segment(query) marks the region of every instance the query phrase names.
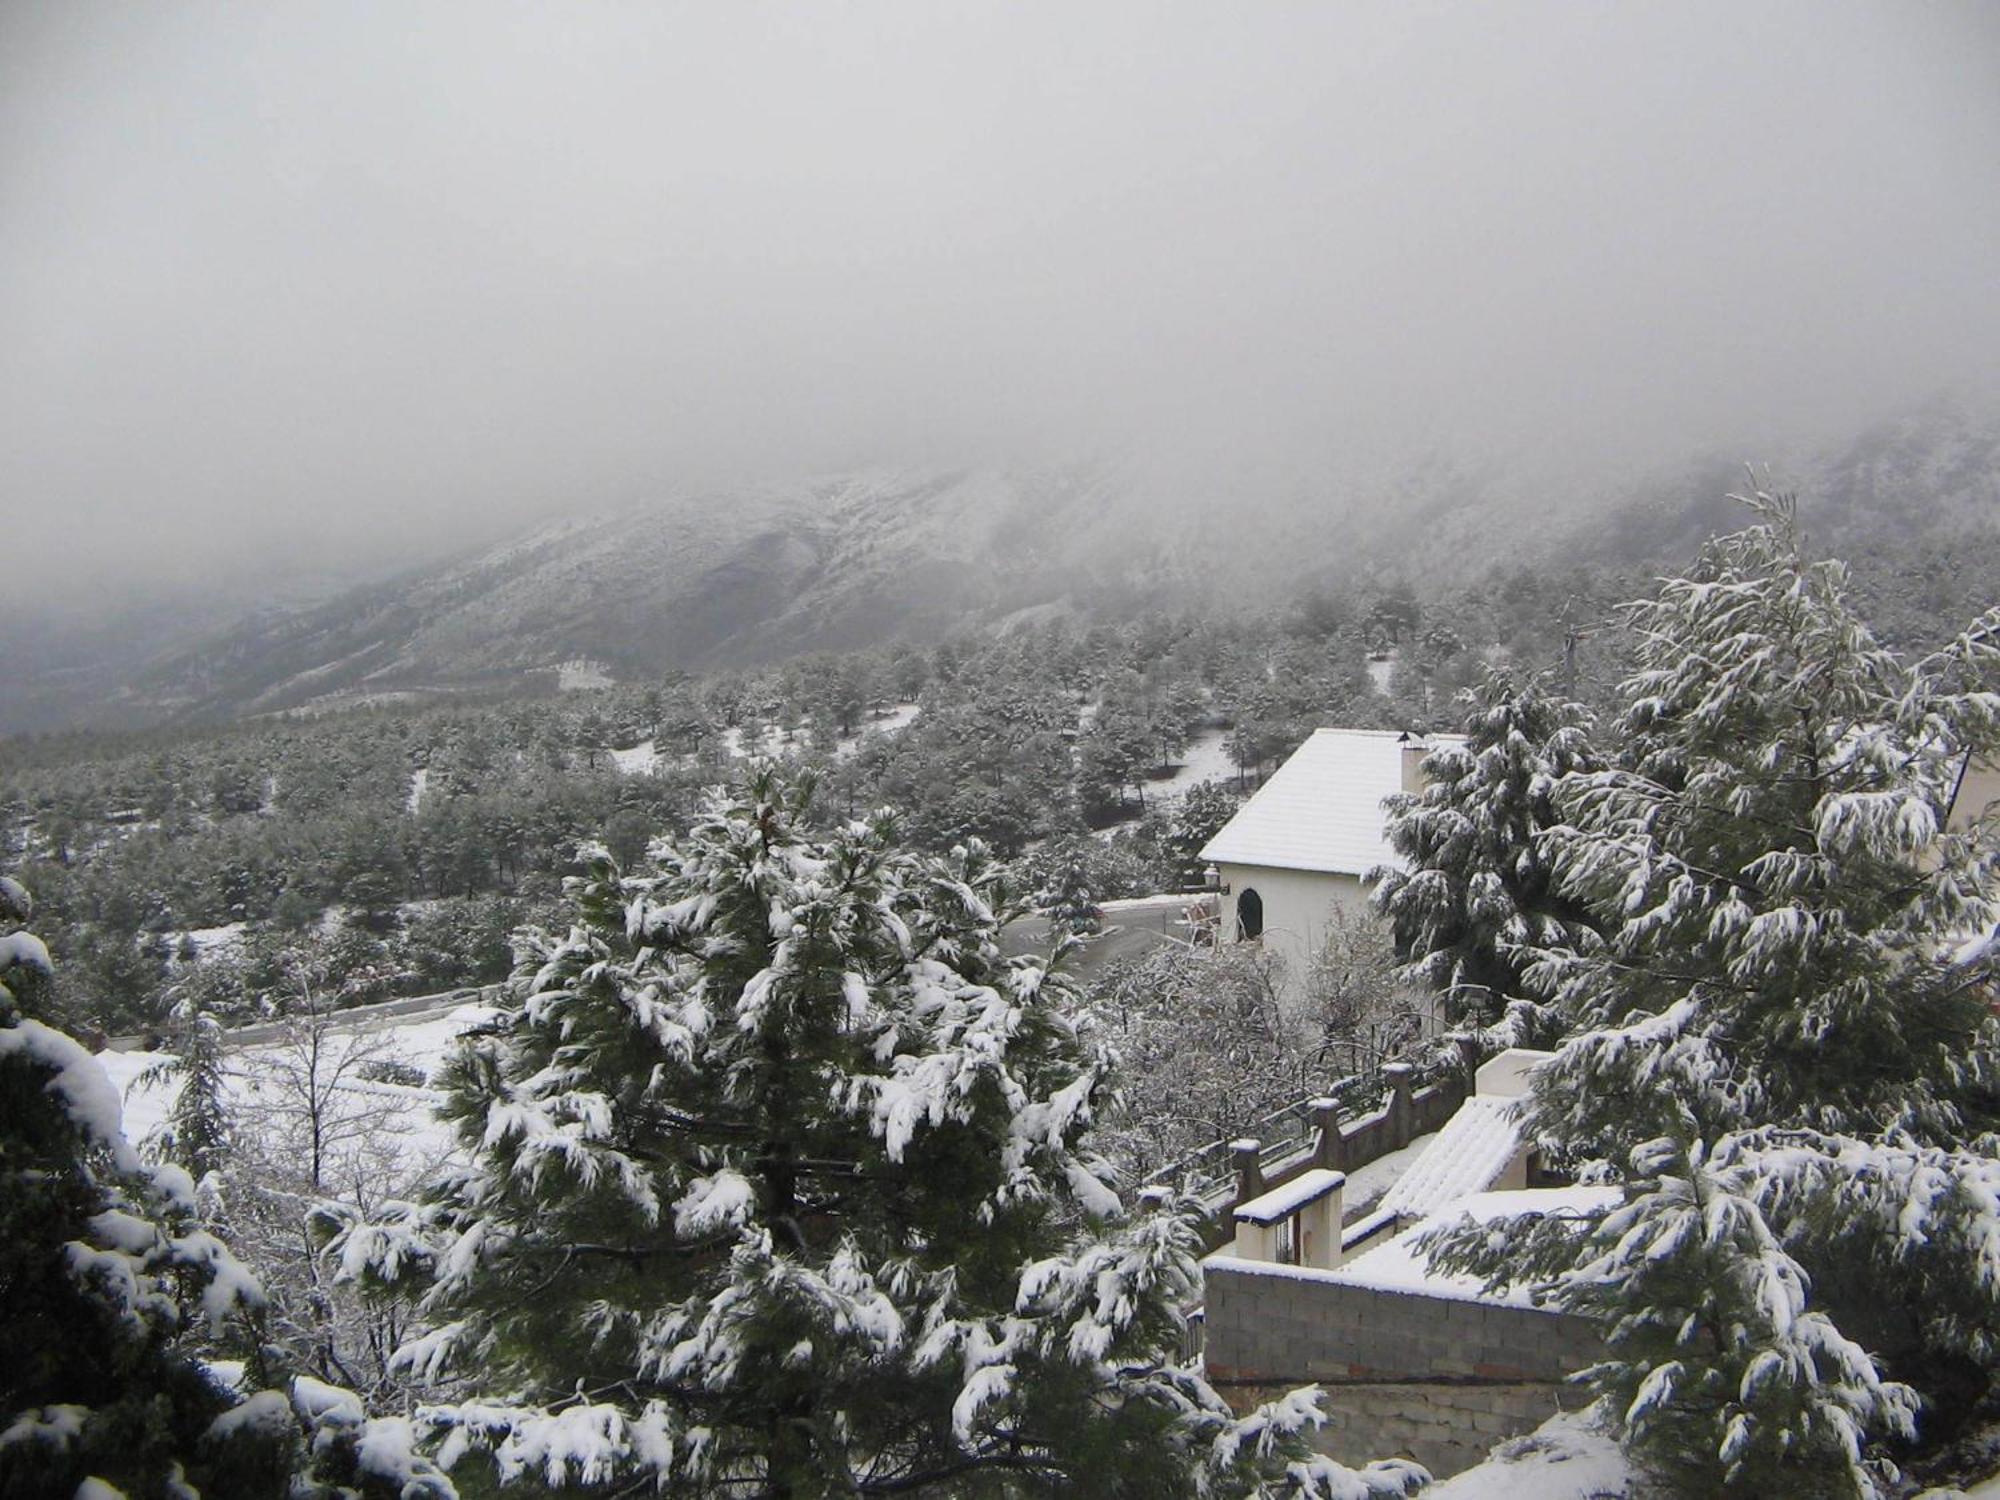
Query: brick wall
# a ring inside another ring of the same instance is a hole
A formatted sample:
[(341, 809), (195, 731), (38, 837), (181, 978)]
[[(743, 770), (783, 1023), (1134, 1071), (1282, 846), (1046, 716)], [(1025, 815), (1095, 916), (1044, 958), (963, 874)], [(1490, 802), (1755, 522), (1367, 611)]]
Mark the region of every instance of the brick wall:
[(1411, 1292), (1387, 1292), (1276, 1267), (1218, 1257), (1206, 1263), (1205, 1360), (1210, 1378), (1241, 1408), (1303, 1383), (1324, 1386), (1332, 1420), (1320, 1446), (1347, 1462), (1407, 1452), (1442, 1477), (1472, 1464), (1502, 1437), (1529, 1430), (1578, 1395), (1563, 1379), (1603, 1354), (1593, 1327), (1583, 1320), (1534, 1309)]

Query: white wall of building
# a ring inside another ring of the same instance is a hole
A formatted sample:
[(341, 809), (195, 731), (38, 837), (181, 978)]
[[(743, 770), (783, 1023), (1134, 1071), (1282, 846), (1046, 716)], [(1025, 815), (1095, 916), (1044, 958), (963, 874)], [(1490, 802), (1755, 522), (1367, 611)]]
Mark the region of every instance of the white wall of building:
[(1984, 815), (1986, 809), (2000, 802), (2000, 764), (1973, 763), (1963, 771), (1948, 826), (1953, 831), (1962, 831), (1969, 828)]
[(1242, 892), (1255, 889), (1263, 903), (1265, 950), (1283, 957), (1289, 979), (1295, 982), (1304, 975), (1326, 934), (1331, 913), (1336, 907), (1351, 917), (1369, 918), (1368, 888), (1354, 875), (1222, 863), (1216, 867), (1230, 892), (1220, 900), (1219, 940), (1226, 943), (1235, 940)]

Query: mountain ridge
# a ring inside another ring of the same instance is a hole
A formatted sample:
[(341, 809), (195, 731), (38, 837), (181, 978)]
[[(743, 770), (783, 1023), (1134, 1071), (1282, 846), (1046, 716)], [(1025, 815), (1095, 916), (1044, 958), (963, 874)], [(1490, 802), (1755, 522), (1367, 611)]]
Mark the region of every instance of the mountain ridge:
[[(1628, 480), (1607, 499), (1579, 484), (1555, 490), (1523, 471), (1471, 469), (1441, 457), (1368, 486), (1314, 478), (1281, 489), (1194, 480), (1131, 462), (1036, 468), (880, 468), (798, 482), (700, 491), (543, 522), (464, 553), (302, 605), (261, 610), (177, 640), (164, 628), (150, 660), (115, 653), (95, 666), (62, 666), (85, 684), (97, 719), (144, 723), (552, 690), (561, 685), (756, 664), (821, 650), (857, 649), (1052, 615), (1111, 619), (1153, 606), (1269, 610), (1303, 589), (1411, 582), (1436, 593), (1513, 566), (1618, 569), (1679, 566), (1709, 534), (1742, 522), (1727, 495), (1751, 482), (1740, 465), (1709, 455), (1668, 474)], [(1770, 482), (1802, 493), (1807, 533), (1822, 549), (1864, 558), (1878, 571), (1923, 575), (1959, 544), (2000, 553), (2000, 409), (1944, 400), (1869, 428), (1849, 441), (1775, 460)]]

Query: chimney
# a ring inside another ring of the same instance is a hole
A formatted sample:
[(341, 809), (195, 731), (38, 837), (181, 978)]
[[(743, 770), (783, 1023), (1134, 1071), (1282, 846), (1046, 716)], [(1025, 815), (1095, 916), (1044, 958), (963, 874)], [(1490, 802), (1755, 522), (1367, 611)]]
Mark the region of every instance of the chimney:
[(1424, 737), (1405, 731), (1398, 738), (1401, 761), (1401, 786), (1403, 791), (1410, 794), (1420, 793), (1428, 783), (1421, 770), (1421, 763), (1430, 748)]

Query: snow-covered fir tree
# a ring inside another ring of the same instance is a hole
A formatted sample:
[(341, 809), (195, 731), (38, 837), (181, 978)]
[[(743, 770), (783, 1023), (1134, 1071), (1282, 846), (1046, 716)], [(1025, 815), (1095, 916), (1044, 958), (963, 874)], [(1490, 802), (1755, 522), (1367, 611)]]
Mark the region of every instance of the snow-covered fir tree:
[(158, 1156), (185, 1169), (196, 1183), (225, 1165), (231, 1134), (221, 1029), (214, 1019), (196, 1009), (177, 1013), (172, 1058), (149, 1069), (135, 1081), (135, 1087), (170, 1082), (176, 1090), (168, 1117), (151, 1146)]
[(1033, 896), (1036, 909), (1048, 917), (1052, 936), (1089, 937), (1100, 931), (1103, 924), (1103, 913), (1094, 896), (1086, 852), (1080, 840), (1053, 851), (1053, 857), (1045, 863), (1042, 883)]
[(2000, 1373), (2000, 1029), (1989, 1012), (1991, 932), (2000, 914), (1995, 828), (1947, 832), (1946, 815), (1964, 759), (1996, 748), (1999, 611), (1936, 656), (1908, 665), (1878, 646), (1847, 604), (1845, 568), (1802, 558), (1790, 502), (1758, 494), (1759, 525), (1711, 543), (1695, 571), (1627, 609), (1639, 654), (1613, 767), (1566, 777), (1556, 793), (1562, 820), (1542, 838), (1561, 892), (1586, 903), (1605, 935), (1602, 948), (1551, 952), (1528, 978), (1550, 994), (1572, 1033), (1537, 1079), (1529, 1119), (1536, 1135), (1624, 1192), (1613, 1210), (1447, 1232), (1442, 1263), (1536, 1286), (1550, 1303), (1596, 1317), (1610, 1353), (1590, 1374), (1633, 1447), (1690, 1493), (1825, 1496), (1877, 1493), (1902, 1442), (1943, 1439)]
[(1174, 862), (1177, 882), (1183, 889), (1201, 884), (1204, 867), (1199, 857), (1200, 850), (1227, 824), (1242, 802), (1241, 796), (1225, 782), (1211, 779), (1198, 782), (1187, 790), (1176, 807), (1162, 842), (1166, 855)]
[(1394, 1461), (1357, 1473), (1307, 1453), (1301, 1438), (1317, 1411), (1303, 1392), (1239, 1418), (1176, 1352), (1198, 1275), (1192, 1222), (1164, 1202), (1128, 1209), (1086, 1141), (1108, 1064), (1078, 1041), (1066, 981), (1039, 960), (1002, 958), (995, 939), (1016, 908), (982, 848), (925, 861), (899, 852), (886, 818), (812, 838), (803, 825), (809, 789), (766, 767), (658, 857), (659, 875), (630, 879), (602, 858), (574, 885), (575, 925), (562, 935), (534, 934), (502, 1024), (453, 1063), (448, 1107), (469, 1160), (404, 1220), (352, 1228), (339, 1247), (349, 1273), (419, 1290), (430, 1329), (403, 1352), (412, 1370), (482, 1394), (429, 1410), (446, 1464), (483, 1450), (502, 1479), (683, 1495), (1380, 1495), (1405, 1493), (1422, 1472)]
[(1586, 710), (1553, 696), (1539, 679), (1518, 680), (1495, 669), (1463, 695), (1465, 743), (1438, 744), (1423, 760), (1424, 789), (1387, 799), (1387, 838), (1406, 866), (1379, 869), (1373, 900), (1414, 973), (1442, 995), (1450, 1018), (1492, 1024), (1512, 1006), (1520, 1041), (1530, 1037), (1539, 1018), (1529, 1007), (1520, 976), (1539, 951), (1589, 947), (1596, 938), (1581, 902), (1554, 889), (1548, 862), (1536, 844), (1537, 834), (1557, 822), (1553, 793), (1560, 778), (1600, 766), (1589, 742)]

